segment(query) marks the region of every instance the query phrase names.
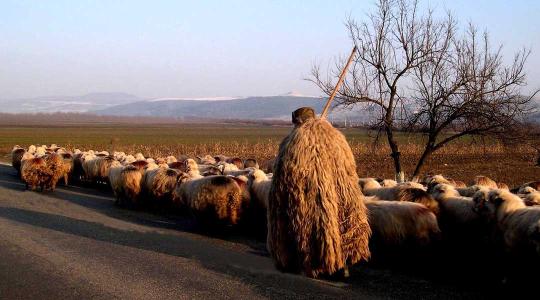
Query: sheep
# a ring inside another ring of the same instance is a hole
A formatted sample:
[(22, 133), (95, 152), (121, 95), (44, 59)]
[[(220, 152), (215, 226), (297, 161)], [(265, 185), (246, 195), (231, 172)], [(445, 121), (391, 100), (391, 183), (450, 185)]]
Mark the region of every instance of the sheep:
[[(255, 168), (244, 168), (246, 169), (238, 170), (234, 170), (224, 171), (220, 173), (227, 176), (236, 176), (234, 177), (242, 176), (246, 176)], [(219, 169), (221, 171), (222, 169), (218, 167), (218, 171)]]
[(234, 158), (227, 159), (226, 163), (234, 165), (238, 168), (236, 169), (242, 169), (244, 168), (244, 164), (241, 158), (236, 157)]
[(167, 156), (165, 159), (166, 163), (169, 164), (175, 162), (177, 162), (178, 161), (175, 156)]
[(50, 178), (49, 170), (46, 163), (44, 159), (40, 157), (36, 157), (29, 152), (28, 152), (23, 155), (21, 162), (21, 179), (25, 184), (25, 189), (31, 188), (31, 190), (35, 190), (39, 186), (42, 192)]
[(373, 178), (360, 178), (359, 181), (359, 185), (362, 192), (364, 193), (364, 189), (378, 189), (382, 187), (381, 185), (378, 181)]
[(467, 186), (469, 187), (456, 188), (456, 189), (461, 196), (468, 197), (472, 197), (476, 192), (482, 188), (482, 186), (478, 185)]
[(390, 255), (398, 253), (402, 255), (405, 250), (416, 250), (431, 246), (438, 241), (441, 233), (437, 220), (437, 216), (423, 205), (417, 203), (388, 201), (374, 201), (366, 198), (364, 201), (368, 211), (369, 223), (373, 233), (370, 242), (370, 248), (375, 259), (380, 255), (388, 254)]
[(118, 161), (122, 161), (125, 157), (126, 156), (125, 152), (123, 152), (113, 151), (112, 157), (116, 160)]
[(533, 182), (528, 182), (518, 187), (511, 190), (511, 192), (515, 193), (519, 193), (522, 194), (524, 189), (528, 188), (529, 187), (533, 189), (538, 190), (540, 191), (540, 181), (531, 181)]
[(143, 188), (146, 194), (152, 198), (156, 201), (161, 204), (170, 204), (172, 201), (172, 193), (173, 193), (180, 174), (180, 171), (174, 169), (166, 168), (155, 168), (157, 169), (148, 170), (144, 173), (143, 180)]
[(394, 187), (398, 185), (398, 183), (394, 180), (388, 179), (384, 179), (383, 181), (382, 179), (381, 185), (384, 187)]
[(133, 165), (123, 166), (116, 164), (110, 169), (109, 175), (111, 186), (116, 198), (115, 204), (122, 206), (129, 204), (139, 204), (139, 197), (141, 190), (141, 186), (143, 174), (143, 170)]
[(206, 155), (202, 157), (197, 157), (197, 163), (203, 165), (212, 165), (216, 164), (216, 162), (215, 158), (209, 155)]
[(535, 206), (540, 205), (540, 192), (539, 192), (535, 190), (534, 191), (527, 194), (526, 195), (524, 201), (524, 203), (528, 206)]
[(497, 183), (491, 179), (485, 176), (479, 175), (481, 176), (476, 176), (474, 180), (474, 185), (486, 187), (496, 189), (498, 188)]
[(12, 167), (17, 171), (17, 175), (20, 176), (21, 163), (22, 161), (23, 156), (26, 152), (26, 150), (18, 146), (15, 146), (12, 151), (11, 153), (12, 163)]
[(48, 154), (43, 157), (46, 164), (49, 176), (46, 185), (46, 187), (54, 191), (56, 187), (58, 180), (64, 176), (63, 157), (60, 155), (53, 152)]
[(85, 160), (83, 163), (83, 167), (87, 179), (92, 181), (106, 183), (108, 182), (108, 175), (111, 164), (116, 161), (113, 157), (109, 156), (99, 156), (89, 160)]
[(114, 195), (115, 195), (116, 201), (115, 199), (115, 204), (121, 204), (123, 199), (123, 191), (122, 176), (122, 171), (125, 167), (120, 162), (116, 162), (111, 165), (108, 176), (109, 178), (109, 182)]
[(439, 211), (439, 204), (432, 198), (430, 194), (425, 191), (423, 186), (417, 183), (403, 183), (393, 187), (383, 187), (377, 188), (374, 181), (369, 181), (364, 184), (362, 191), (366, 196), (375, 196), (381, 200), (394, 201), (403, 201), (420, 203), (424, 205), (434, 213), (437, 215)]
[(191, 159), (187, 159), (184, 163), (185, 169), (188, 176), (192, 179), (198, 179), (203, 177), (200, 173), (197, 162), (195, 160)]
[(136, 153), (134, 156), (135, 160), (137, 161), (141, 161), (146, 159), (143, 154), (139, 152), (140, 153)]
[(206, 177), (206, 176), (219, 175), (223, 175), (221, 171), (218, 167), (212, 166), (202, 173), (202, 175)]
[(393, 186), (401, 186), (414, 188), (419, 189), (426, 191), (426, 187), (420, 183), (411, 181), (405, 181), (407, 182), (395, 183), (397, 184)]
[(147, 165), (142, 169), (147, 170), (152, 170), (160, 168), (160, 166), (154, 162), (150, 161), (152, 162), (148, 162)]
[(176, 162), (168, 163), (168, 167), (174, 169), (185, 171), (185, 162), (178, 162), (180, 161)]
[(244, 161), (244, 167), (247, 168), (252, 168), (259, 169), (259, 165), (257, 161), (255, 159), (249, 158)]
[(85, 162), (91, 160), (95, 159), (96, 157), (93, 151), (92, 150), (84, 152), (81, 152), (73, 156), (72, 178), (76, 181), (80, 181), (84, 179), (86, 179), (85, 166)]
[(121, 162), (124, 166), (126, 166), (136, 161), (136, 158), (132, 155), (126, 155)]
[[(462, 237), (473, 235), (477, 235), (484, 230), (482, 217), (478, 213), (473, 198), (461, 196), (457, 190), (452, 186), (448, 184), (438, 184), (433, 189), (432, 195), (439, 204), (440, 212), (439, 218), (441, 229), (450, 236), (461, 238)], [(486, 192), (485, 188), (478, 191), (479, 195)]]
[(457, 180), (454, 181), (454, 186), (457, 188), (463, 188), (468, 186), (465, 183), (465, 182)]
[(147, 168), (149, 164), (146, 160), (138, 160), (129, 164), (129, 166), (132, 166), (138, 169), (139, 170), (143, 170)]
[(489, 194), (487, 205), (492, 214), (489, 216), (495, 220), (502, 240), (505, 252), (514, 258), (526, 260), (535, 259), (529, 262), (537, 262), (540, 257), (540, 207), (527, 207), (523, 201), (517, 196), (506, 190), (492, 190)]
[(276, 162), (277, 156), (266, 161), (265, 167), (264, 170), (267, 173), (273, 173), (274, 171), (274, 166)]
[(426, 181), (427, 189), (428, 192), (431, 193), (433, 188), (437, 185), (440, 184), (450, 184), (452, 183), (441, 175), (434, 175), (432, 176), (428, 176), (425, 181)]
[(263, 171), (258, 169), (253, 169), (255, 170), (251, 170), (248, 176), (249, 181), (248, 182), (249, 187), (252, 194), (253, 203), (257, 205), (265, 210), (268, 208), (268, 200), (269, 192), (271, 184), (271, 179), (269, 179)]
[(37, 149), (35, 145), (31, 145), (28, 147), (28, 151), (26, 152), (29, 152), (31, 154), (35, 154), (36, 150)]
[(223, 175), (231, 175), (235, 174), (235, 172), (240, 170), (237, 165), (230, 163), (224, 162), (220, 162), (215, 166), (218, 167)]
[(68, 180), (71, 175), (73, 164), (74, 158), (72, 154), (68, 153), (64, 153), (60, 154), (63, 160), (63, 173), (64, 185), (68, 186)]
[(225, 162), (230, 158), (224, 155), (217, 155), (213, 157), (215, 158), (214, 159), (216, 163), (223, 162)]
[(497, 182), (497, 187), (500, 189), (508, 190), (509, 192), (510, 188), (509, 187), (506, 183), (500, 182), (498, 184)]
[(176, 187), (173, 194), (173, 202), (178, 205), (190, 209), (204, 225), (209, 225), (214, 222), (223, 223), (227, 225), (236, 225), (239, 221), (245, 206), (243, 202), (243, 192), (236, 180), (231, 177), (223, 176), (211, 176), (194, 179), (188, 174), (182, 173), (179, 179), (179, 183)]
[(42, 146), (38, 146), (40, 147), (36, 147), (35, 156), (38, 157), (42, 157), (46, 155), (47, 151), (46, 152), (46, 147)]

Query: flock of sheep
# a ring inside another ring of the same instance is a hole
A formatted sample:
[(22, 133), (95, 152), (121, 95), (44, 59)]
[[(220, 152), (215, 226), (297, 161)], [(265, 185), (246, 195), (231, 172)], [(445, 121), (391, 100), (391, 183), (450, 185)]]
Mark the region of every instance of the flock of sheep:
[[(194, 215), (200, 223), (216, 228), (234, 225), (246, 220), (266, 225), (269, 195), (273, 174), (263, 172), (255, 160), (206, 155), (195, 159), (171, 156), (156, 158), (146, 158), (140, 153), (130, 155), (122, 152), (70, 151), (54, 145), (48, 146), (31, 146), (26, 149), (15, 145), (12, 154), (12, 164), (28, 188), (55, 189), (57, 182), (63, 178), (66, 185), (70, 182), (92, 182), (110, 186), (116, 198), (116, 203), (123, 206), (135, 206), (154, 205), (159, 207), (184, 209)], [(509, 260), (531, 258), (537, 261), (540, 257), (540, 205), (540, 181), (529, 182), (511, 189), (505, 184), (496, 182), (484, 176), (477, 176), (469, 186), (439, 175), (430, 175), (421, 180), (399, 183), (389, 179), (362, 178), (359, 183), (367, 209), (372, 233), (369, 246), (373, 257), (383, 253), (398, 253), (407, 249), (419, 249), (439, 243), (483, 243), (505, 255)]]

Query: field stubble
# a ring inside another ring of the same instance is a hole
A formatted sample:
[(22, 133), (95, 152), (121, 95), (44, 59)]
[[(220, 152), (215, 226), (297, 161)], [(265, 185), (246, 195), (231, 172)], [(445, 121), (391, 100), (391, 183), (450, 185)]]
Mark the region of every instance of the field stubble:
[[(90, 124), (83, 127), (79, 125), (46, 127), (36, 126), (8, 126), (0, 128), (0, 156), (5, 161), (9, 161), (9, 153), (13, 145), (48, 144), (54, 143), (70, 149), (78, 148), (82, 150), (114, 150), (129, 153), (141, 152), (146, 156), (154, 157), (172, 155), (186, 155), (191, 157), (207, 154), (215, 155), (220, 154), (245, 158), (256, 158), (263, 166), (276, 155), (280, 140), (290, 131), (290, 127), (219, 124), (128, 125), (124, 124)], [(504, 182), (512, 186), (528, 181), (540, 179), (540, 168), (534, 166), (536, 152), (526, 146), (515, 145), (508, 147), (496, 142), (479, 143), (468, 139), (462, 139), (451, 144), (433, 154), (424, 167), (424, 173), (430, 172), (443, 174), (454, 179), (469, 182), (477, 175), (486, 175), (499, 182)], [(378, 144), (374, 144), (372, 139), (364, 129), (345, 129), (344, 132), (356, 157), (358, 173), (362, 177), (376, 177), (393, 178), (393, 163), (388, 146), (382, 141)], [(403, 164), (406, 173), (411, 173), (422, 151), (421, 135), (399, 135)]]

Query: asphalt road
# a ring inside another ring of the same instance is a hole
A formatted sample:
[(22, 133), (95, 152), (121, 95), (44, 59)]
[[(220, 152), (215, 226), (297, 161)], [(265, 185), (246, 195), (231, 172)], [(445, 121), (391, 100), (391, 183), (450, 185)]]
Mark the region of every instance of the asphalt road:
[(115, 207), (111, 193), (104, 189), (60, 186), (55, 192), (38, 193), (26, 190), (11, 166), (0, 165), (0, 299), (109, 299), (113, 298), (134, 299), (233, 298), (237, 299), (274, 298), (391, 298), (395, 299), (444, 298), (481, 298), (485, 295), (468, 287), (450, 285), (390, 270), (359, 266), (354, 268), (346, 282), (316, 280), (277, 271), (265, 250), (264, 242), (237, 234), (211, 237), (198, 232), (195, 222), (188, 217), (134, 211)]

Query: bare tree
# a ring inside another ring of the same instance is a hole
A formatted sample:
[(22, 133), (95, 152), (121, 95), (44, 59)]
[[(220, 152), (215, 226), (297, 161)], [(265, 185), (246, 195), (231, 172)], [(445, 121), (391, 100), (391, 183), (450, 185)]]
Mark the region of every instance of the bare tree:
[[(368, 16), (368, 21), (359, 23), (349, 19), (347, 26), (352, 41), (360, 50), (345, 81), (336, 98), (339, 106), (365, 105), (375, 113), (375, 126), (386, 134), (398, 179), (403, 180), (403, 172), (400, 159), (399, 146), (395, 138), (395, 132), (398, 127), (420, 130), (426, 135), (425, 149), (413, 173), (417, 175), (427, 158), (434, 152), (453, 140), (466, 135), (496, 133), (516, 120), (525, 111), (531, 97), (522, 97), (519, 90), (525, 83), (524, 65), (530, 52), (520, 51), (508, 67), (502, 63), (501, 47), (492, 52), (487, 33), (480, 37), (472, 24), (462, 36), (458, 36), (457, 22), (449, 12), (444, 18), (436, 19), (432, 10), (419, 14), (417, 1), (395, 0), (379, 0), (376, 12)], [(320, 68), (316, 65), (312, 70), (312, 77), (308, 79), (313, 82), (325, 93), (331, 92), (339, 67), (344, 63), (340, 60), (336, 64), (336, 68), (323, 77)]]

